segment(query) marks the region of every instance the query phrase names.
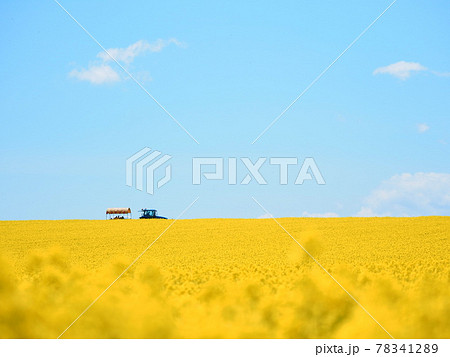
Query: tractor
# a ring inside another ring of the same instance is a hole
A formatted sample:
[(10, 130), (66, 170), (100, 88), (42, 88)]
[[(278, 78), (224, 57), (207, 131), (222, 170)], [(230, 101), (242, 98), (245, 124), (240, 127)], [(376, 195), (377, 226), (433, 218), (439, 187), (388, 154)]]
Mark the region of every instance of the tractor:
[(143, 219), (167, 219), (166, 217), (158, 216), (157, 214), (157, 210), (153, 209), (147, 209), (145, 208), (141, 210), (138, 212), (142, 212), (142, 215), (138, 218)]

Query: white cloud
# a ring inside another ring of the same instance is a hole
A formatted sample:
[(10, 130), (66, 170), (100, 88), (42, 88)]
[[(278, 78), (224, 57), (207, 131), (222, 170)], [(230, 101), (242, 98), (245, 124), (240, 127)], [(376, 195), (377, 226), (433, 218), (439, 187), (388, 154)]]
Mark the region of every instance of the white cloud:
[(450, 174), (444, 173), (426, 173), (420, 172), (415, 174), (405, 173), (396, 175), (385, 181), (365, 199), (365, 204), (357, 214), (359, 216), (410, 216), (433, 215), (450, 215)]
[(429, 130), (430, 128), (427, 124), (423, 123), (417, 125), (417, 129), (419, 133), (423, 133)]
[(76, 78), (82, 81), (88, 81), (94, 84), (112, 83), (115, 82), (120, 81), (120, 77), (118, 73), (108, 65), (104, 64), (99, 65), (92, 65), (87, 69), (81, 69), (80, 71), (73, 69), (69, 74), (70, 77)]
[(394, 63), (384, 67), (380, 67), (374, 70), (373, 74), (389, 74), (397, 78), (404, 80), (410, 77), (412, 72), (427, 71), (428, 69), (419, 63), (413, 62), (400, 61), (396, 63)]
[(302, 214), (303, 217), (311, 217), (324, 218), (339, 217), (339, 215), (338, 214), (333, 212), (319, 213), (310, 213), (306, 211), (305, 210)]
[[(74, 69), (69, 74), (69, 76), (84, 81), (88, 81), (94, 84), (98, 84), (118, 82), (123, 79), (119, 75), (119, 74), (107, 63), (114, 60), (104, 51), (97, 54), (97, 58), (100, 58), (96, 62), (89, 65), (88, 69), (83, 68), (79, 71)], [(174, 38), (172, 38), (167, 40), (159, 39), (152, 43), (150, 43), (144, 40), (140, 40), (125, 48), (111, 48), (107, 50), (114, 59), (126, 65), (130, 64), (139, 55), (146, 52), (160, 52), (163, 48), (173, 44), (179, 47), (184, 47), (184, 44)], [(148, 72), (142, 72), (143, 78), (146, 80), (152, 80)]]
[[(165, 47), (171, 44), (174, 44), (182, 48), (183, 44), (177, 40), (172, 38), (168, 40), (159, 39), (152, 43), (150, 43), (144, 40), (140, 40), (136, 42), (125, 48), (113, 48), (107, 49), (108, 53), (118, 61), (128, 64), (132, 62), (134, 58), (143, 53), (148, 52), (159, 52)], [(112, 58), (105, 52), (103, 51), (99, 53), (98, 52), (97, 57), (101, 59), (105, 62), (112, 61)]]

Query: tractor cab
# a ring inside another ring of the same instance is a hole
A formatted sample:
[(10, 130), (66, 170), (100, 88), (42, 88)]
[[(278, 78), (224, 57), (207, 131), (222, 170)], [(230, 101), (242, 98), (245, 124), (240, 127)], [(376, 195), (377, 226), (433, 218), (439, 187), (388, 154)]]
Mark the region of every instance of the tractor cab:
[(157, 210), (153, 209), (147, 209), (145, 208), (139, 211), (143, 213), (142, 214), (140, 217), (140, 219), (167, 219), (166, 217), (162, 217), (157, 215)]

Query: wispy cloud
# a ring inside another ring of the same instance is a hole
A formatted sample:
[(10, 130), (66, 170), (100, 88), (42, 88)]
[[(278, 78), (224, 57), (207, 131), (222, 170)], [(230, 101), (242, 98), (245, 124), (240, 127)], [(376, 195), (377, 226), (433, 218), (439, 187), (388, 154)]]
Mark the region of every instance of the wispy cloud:
[(360, 216), (410, 216), (433, 215), (450, 215), (450, 174), (446, 173), (426, 173), (420, 172), (415, 174), (405, 173), (396, 175), (385, 181), (365, 199), (365, 203), (357, 215)]
[(410, 78), (413, 73), (418, 72), (427, 72), (440, 77), (450, 77), (450, 72), (440, 72), (428, 69), (428, 68), (417, 62), (412, 62), (401, 61), (382, 67), (376, 68), (373, 73), (374, 75), (381, 74), (388, 74), (400, 79), (403, 80)]
[(306, 211), (305, 210), (302, 214), (303, 217), (307, 217), (326, 218), (339, 217), (339, 215), (338, 214), (333, 212), (317, 213), (310, 213)]
[(99, 65), (91, 65), (86, 69), (76, 70), (72, 70), (69, 74), (70, 77), (77, 78), (78, 80), (90, 82), (94, 84), (100, 84), (117, 82), (121, 80), (121, 79), (118, 73), (108, 65), (104, 64)]
[(419, 133), (423, 133), (429, 130), (430, 128), (427, 124), (423, 123), (421, 123), (417, 125), (417, 129)]
[(388, 74), (400, 79), (405, 80), (410, 77), (412, 72), (428, 71), (428, 69), (424, 66), (416, 62), (411, 62), (401, 61), (382, 67), (375, 69), (373, 73), (374, 75), (381, 74)]
[[(90, 64), (87, 69), (83, 68), (79, 70), (74, 69), (69, 73), (69, 77), (75, 78), (82, 81), (87, 81), (93, 84), (101, 84), (117, 82), (123, 79), (116, 70), (115, 70), (107, 63), (113, 61), (112, 57), (119, 62), (128, 65), (133, 62), (136, 57), (147, 52), (159, 52), (171, 44), (173, 44), (179, 47), (186, 47), (183, 43), (174, 38), (172, 38), (167, 40), (159, 39), (151, 43), (144, 40), (140, 40), (132, 44), (125, 48), (109, 48), (107, 53), (103, 51), (97, 54), (98, 60)], [(151, 78), (146, 72), (145, 78), (147, 79)]]
[(442, 77), (450, 77), (450, 72), (441, 72), (433, 71), (431, 72), (437, 76)]
[(107, 53), (103, 51), (97, 54), (97, 57), (101, 59), (105, 62), (112, 61), (112, 58), (108, 55), (109, 54), (118, 61), (127, 64), (131, 63), (134, 59), (136, 57), (146, 52), (160, 52), (164, 48), (170, 45), (170, 44), (174, 44), (179, 47), (185, 46), (179, 41), (176, 39), (172, 38), (167, 40), (159, 39), (152, 43), (150, 43), (144, 40), (140, 40), (136, 42), (125, 48), (113, 48), (107, 49), (108, 53)]

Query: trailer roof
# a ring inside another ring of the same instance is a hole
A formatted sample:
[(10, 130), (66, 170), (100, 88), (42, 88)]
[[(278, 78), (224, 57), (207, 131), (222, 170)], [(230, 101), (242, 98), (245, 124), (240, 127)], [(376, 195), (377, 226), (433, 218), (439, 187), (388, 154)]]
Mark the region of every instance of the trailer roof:
[(131, 208), (107, 208), (106, 213), (107, 214), (126, 214), (131, 213)]

